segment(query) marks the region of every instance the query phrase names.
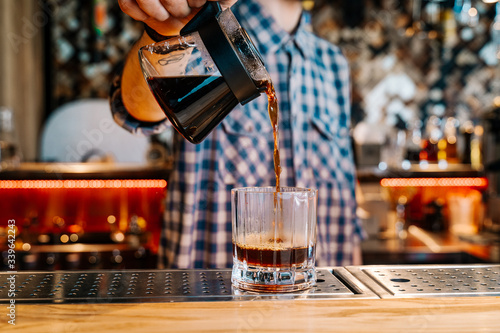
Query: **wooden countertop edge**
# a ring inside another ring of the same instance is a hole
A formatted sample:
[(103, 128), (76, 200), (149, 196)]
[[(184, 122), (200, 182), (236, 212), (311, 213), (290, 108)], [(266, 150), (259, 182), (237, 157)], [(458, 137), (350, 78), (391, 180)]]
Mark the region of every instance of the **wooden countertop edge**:
[(0, 330), (5, 333), (11, 330), (33, 332), (146, 332), (151, 330), (173, 332), (275, 332), (279, 330), (289, 332), (402, 332), (472, 332), (476, 331), (493, 332), (500, 332), (500, 297), (440, 297), (430, 298), (331, 300), (284, 300), (213, 302), (83, 304), (20, 304), (16, 306), (16, 326), (8, 325), (6, 317), (0, 322)]

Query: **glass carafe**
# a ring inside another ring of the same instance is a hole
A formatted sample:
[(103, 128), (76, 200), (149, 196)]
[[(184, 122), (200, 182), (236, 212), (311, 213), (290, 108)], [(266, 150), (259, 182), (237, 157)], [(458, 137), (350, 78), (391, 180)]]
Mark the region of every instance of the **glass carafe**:
[(169, 120), (180, 134), (192, 143), (200, 143), (228, 114), (239, 103), (244, 104), (256, 98), (266, 89), (266, 85), (270, 80), (260, 55), (246, 32), (237, 21), (230, 9), (222, 11), (218, 2), (208, 2), (200, 11), (181, 31), (180, 35), (169, 39), (142, 47), (139, 52), (140, 62), (144, 76), (153, 94)]

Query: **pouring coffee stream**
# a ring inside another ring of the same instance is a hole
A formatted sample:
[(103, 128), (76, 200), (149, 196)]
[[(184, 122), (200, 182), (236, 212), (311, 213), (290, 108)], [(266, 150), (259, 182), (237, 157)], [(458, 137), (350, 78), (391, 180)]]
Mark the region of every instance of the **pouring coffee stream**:
[(272, 82), (268, 81), (266, 84), (266, 92), (268, 99), (268, 111), (271, 123), (273, 129), (274, 145), (274, 151), (273, 156), (274, 164), (274, 168), (276, 176), (276, 192), (278, 193), (280, 190), (280, 180), (281, 168), (279, 148), (279, 113), (278, 102), (275, 90)]
[(283, 221), (281, 220), (283, 204), (281, 200), (278, 206), (278, 194), (280, 191), (280, 180), (281, 168), (279, 146), (279, 112), (278, 101), (274, 87), (271, 81), (266, 81), (266, 92), (268, 99), (268, 111), (271, 123), (273, 129), (274, 145), (273, 157), (276, 180), (276, 191), (274, 197), (274, 210), (277, 221), (277, 227), (275, 222), (275, 236), (274, 243), (283, 242), (282, 238), (284, 234), (283, 231)]

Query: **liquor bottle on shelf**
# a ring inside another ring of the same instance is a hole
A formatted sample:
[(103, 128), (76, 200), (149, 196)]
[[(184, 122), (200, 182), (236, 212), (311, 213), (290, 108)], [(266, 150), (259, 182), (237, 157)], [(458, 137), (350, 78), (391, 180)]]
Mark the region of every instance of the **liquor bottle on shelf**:
[(445, 144), (444, 151), (446, 154), (446, 161), (449, 163), (459, 163), (459, 159), (457, 153), (457, 128), (459, 123), (457, 119), (453, 117), (449, 117), (446, 121), (444, 127), (444, 134)]

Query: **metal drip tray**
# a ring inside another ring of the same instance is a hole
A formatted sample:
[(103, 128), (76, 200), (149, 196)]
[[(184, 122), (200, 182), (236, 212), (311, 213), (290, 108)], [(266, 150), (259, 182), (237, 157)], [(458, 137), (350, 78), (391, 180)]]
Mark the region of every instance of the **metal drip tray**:
[(400, 298), (432, 297), (455, 296), (500, 296), (500, 265), (418, 265), (399, 266), (355, 266), (347, 268), (353, 275), (382, 298), (389, 298), (393, 297)]
[[(273, 299), (327, 299), (378, 298), (373, 292), (361, 284), (344, 267), (329, 269), (318, 269), (318, 283), (309, 290), (298, 292), (281, 294), (246, 292), (233, 288), (231, 284), (231, 270), (167, 270), (111, 271), (31, 272), (19, 272), (15, 274), (16, 302), (87, 303), (128, 302), (226, 301), (238, 300)], [(9, 302), (9, 295), (10, 283), (7, 279), (10, 273), (0, 273), (0, 302)]]

